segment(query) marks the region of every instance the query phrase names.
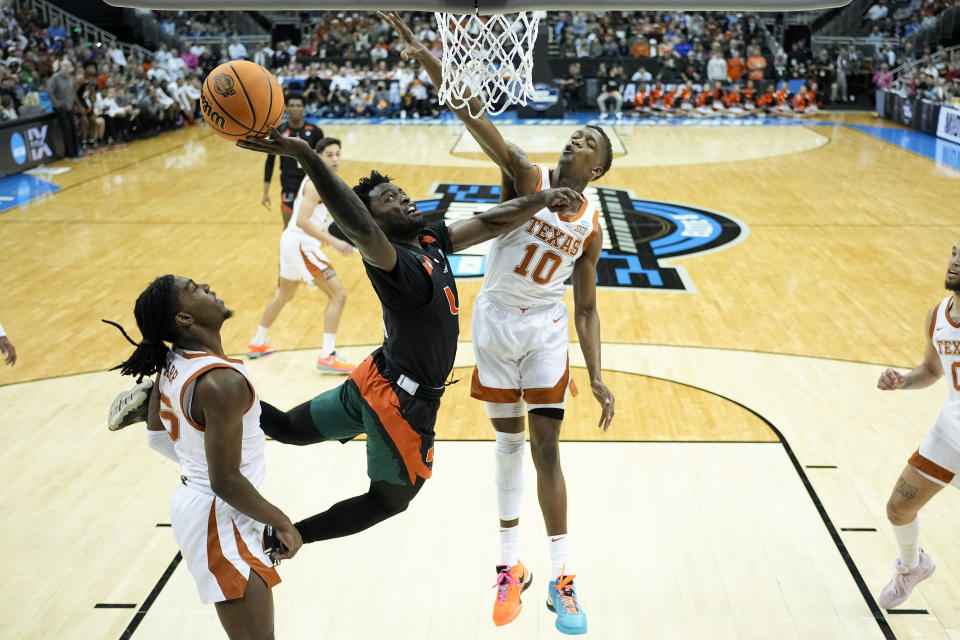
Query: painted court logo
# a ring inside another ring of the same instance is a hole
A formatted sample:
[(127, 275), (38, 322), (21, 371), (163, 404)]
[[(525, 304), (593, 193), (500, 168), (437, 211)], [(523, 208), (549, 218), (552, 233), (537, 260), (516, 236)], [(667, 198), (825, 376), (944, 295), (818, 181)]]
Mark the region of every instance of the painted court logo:
[[(683, 267), (670, 265), (668, 261), (732, 246), (747, 236), (750, 230), (744, 223), (725, 215), (685, 205), (638, 199), (630, 190), (607, 187), (588, 187), (586, 194), (601, 207), (599, 222), (604, 234), (604, 244), (597, 270), (598, 286), (679, 291), (696, 291), (693, 282)], [(417, 205), (431, 223), (443, 218), (448, 222), (468, 218), (484, 211), (499, 202), (500, 186), (494, 185), (436, 183), (431, 189), (432, 199), (417, 200)], [(449, 256), (456, 277), (479, 277), (483, 275), (490, 242), (468, 248), (465, 252)]]

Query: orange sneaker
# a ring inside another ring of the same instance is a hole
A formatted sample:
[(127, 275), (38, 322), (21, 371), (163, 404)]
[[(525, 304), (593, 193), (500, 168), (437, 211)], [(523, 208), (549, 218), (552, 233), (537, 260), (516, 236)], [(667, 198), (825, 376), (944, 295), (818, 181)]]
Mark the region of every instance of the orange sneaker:
[(522, 609), (521, 595), (532, 583), (532, 575), (523, 564), (519, 562), (512, 567), (502, 566), (497, 566), (498, 574), (497, 582), (494, 586), (497, 590), (497, 597), (494, 604), (493, 613), (493, 620), (496, 626), (506, 625), (518, 617)]
[(327, 356), (319, 356), (317, 362), (317, 369), (321, 371), (343, 374), (349, 374), (355, 369), (356, 365), (337, 359), (335, 352)]
[(253, 359), (274, 353), (275, 349), (268, 343), (259, 345), (248, 344), (246, 354), (249, 358)]

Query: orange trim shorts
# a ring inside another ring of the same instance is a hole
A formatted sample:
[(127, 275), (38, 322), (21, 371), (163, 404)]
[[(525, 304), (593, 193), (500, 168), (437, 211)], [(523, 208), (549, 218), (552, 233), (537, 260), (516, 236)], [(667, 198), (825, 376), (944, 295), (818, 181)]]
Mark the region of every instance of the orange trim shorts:
[(908, 464), (913, 467), (924, 477), (942, 486), (952, 485), (960, 488), (960, 481), (957, 477), (960, 472), (960, 427), (956, 419), (956, 408), (946, 403), (943, 408), (936, 422), (913, 455), (908, 459)]
[(529, 405), (548, 405), (563, 408), (568, 390), (575, 395), (576, 391), (570, 378), (568, 357), (569, 341), (568, 311), (562, 302), (525, 310), (504, 306), (494, 302), (481, 292), (474, 305), (472, 320), (473, 347), (477, 364), (474, 370), (471, 385), (471, 396), (490, 403), (515, 403), (522, 399)]
[(321, 243), (314, 238), (301, 233), (286, 230), (281, 234), (280, 249), (280, 277), (287, 280), (300, 281), (311, 283), (321, 276), (323, 272), (333, 267), (321, 249)]
[(345, 383), (314, 398), (310, 403), (311, 418), (322, 439), (346, 441), (366, 433), (367, 476), (372, 480), (403, 486), (413, 486), (420, 478), (427, 479), (431, 478), (434, 455), (435, 423), (441, 400), (412, 396), (383, 375), (385, 364), (383, 354), (378, 350), (358, 365)]
[(264, 525), (241, 513), (216, 496), (182, 484), (174, 492), (170, 507), (172, 529), (184, 559), (196, 582), (202, 603), (206, 604), (242, 598), (245, 592), (250, 570), (255, 571), (270, 588), (280, 583), (280, 577), (262, 550), (262, 537)]

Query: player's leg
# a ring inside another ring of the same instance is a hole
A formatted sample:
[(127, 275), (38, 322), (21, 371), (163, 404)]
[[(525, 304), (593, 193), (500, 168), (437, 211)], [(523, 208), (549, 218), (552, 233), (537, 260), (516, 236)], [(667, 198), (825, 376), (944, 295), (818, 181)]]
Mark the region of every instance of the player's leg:
[(215, 603), (217, 614), (227, 635), (230, 640), (274, 640), (274, 612), (272, 591), (256, 572), (250, 571), (243, 598)]
[(313, 280), (315, 284), (328, 298), (328, 303), (324, 313), (324, 328), (322, 349), (317, 362), (318, 369), (331, 372), (349, 374), (357, 365), (342, 360), (336, 357), (336, 335), (347, 299), (347, 295), (342, 283), (332, 267), (329, 267)]
[(518, 350), (511, 328), (522, 313), (499, 306), (480, 295), (475, 302), (472, 319), (473, 343), (477, 365), (474, 370), (471, 385), (471, 396), (483, 401), (487, 415), (493, 424), (495, 435), (495, 477), (499, 522), (499, 550), (496, 564), (497, 578), (497, 595), (494, 603), (493, 618), (496, 625), (505, 625), (517, 618), (522, 609), (521, 594), (532, 583), (532, 575), (519, 560), (519, 515), (522, 496), (525, 431), (524, 405), (521, 400)]
[(268, 339), (268, 331), (288, 302), (294, 298), (299, 284), (299, 280), (286, 278), (282, 272), (278, 282), (278, 286), (273, 297), (267, 305), (263, 313), (255, 335), (247, 346), (247, 356), (253, 358), (271, 354), (274, 350)]
[(283, 225), (283, 229), (287, 228), (293, 213), (293, 207), (296, 197), (296, 190), (291, 191), (281, 190), (281, 213)]
[(431, 474), (433, 455), (433, 428), (440, 399), (424, 400), (416, 398), (397, 388), (382, 376), (371, 357), (358, 367), (359, 372), (342, 385), (338, 408), (320, 403), (314, 406), (314, 418), (318, 424), (326, 424), (331, 414), (347, 413), (352, 419), (359, 417), (366, 435), (367, 473), (371, 481), (368, 492), (339, 502), (323, 512), (295, 524), (305, 543), (355, 534), (404, 511)]
[(895, 561), (895, 575), (882, 591), (878, 599), (880, 607), (893, 608), (905, 602), (917, 584), (931, 575), (935, 569), (934, 561), (919, 547), (919, 524), (918, 513), (946, 484), (954, 481), (956, 471), (960, 466), (960, 453), (938, 436), (936, 425), (911, 458), (898, 479), (887, 503), (887, 516), (892, 526), (899, 550), (899, 556)]
[(560, 461), (559, 440), (567, 392), (577, 393), (570, 379), (568, 352), (569, 339), (568, 312), (564, 304), (559, 303), (549, 308), (528, 313), (524, 339), (538, 346), (522, 360), (520, 370), (524, 399), (527, 403), (532, 455), (537, 474), (538, 497), (548, 536), (547, 542), (551, 558), (551, 579), (547, 588), (547, 606), (557, 614), (556, 628), (565, 634), (581, 634), (587, 631), (586, 617), (579, 605), (573, 581), (575, 577), (569, 556), (569, 539), (567, 519), (567, 496), (565, 480)]

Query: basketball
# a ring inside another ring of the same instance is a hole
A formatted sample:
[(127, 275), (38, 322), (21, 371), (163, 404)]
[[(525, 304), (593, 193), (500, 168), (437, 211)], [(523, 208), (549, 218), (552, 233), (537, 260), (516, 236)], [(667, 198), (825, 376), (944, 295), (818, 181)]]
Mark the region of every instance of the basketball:
[(285, 107), (282, 90), (274, 75), (260, 65), (244, 60), (234, 60), (222, 64), (214, 69), (203, 82), (201, 93), (201, 110), (205, 121), (218, 135), (233, 142), (250, 137), (264, 137), (269, 134), (268, 127), (277, 125), (283, 116)]

